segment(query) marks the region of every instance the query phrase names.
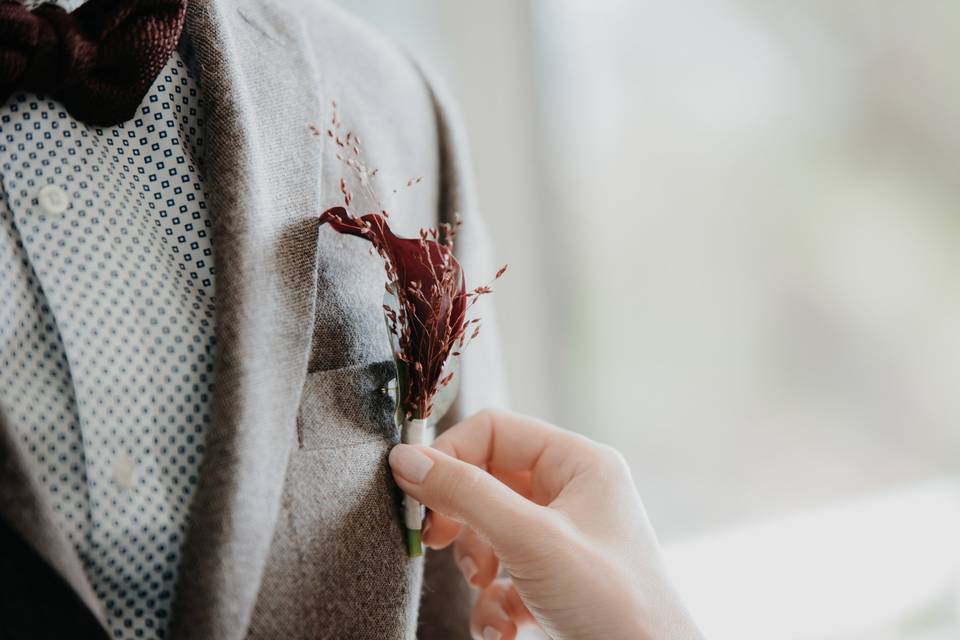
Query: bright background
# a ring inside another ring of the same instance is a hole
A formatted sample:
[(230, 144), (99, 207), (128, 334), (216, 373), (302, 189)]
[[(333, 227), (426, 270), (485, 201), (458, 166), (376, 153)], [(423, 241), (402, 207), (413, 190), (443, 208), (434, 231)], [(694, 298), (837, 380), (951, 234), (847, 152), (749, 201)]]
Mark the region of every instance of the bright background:
[(495, 294), (514, 406), (612, 444), (624, 451), (668, 553), (676, 578), (710, 639), (936, 640), (960, 638), (960, 489), (953, 478), (960, 465), (960, 121), (960, 5), (954, 1), (754, 0), (485, 0), (481, 2), (340, 0), (438, 70), (458, 98), (470, 134), (481, 198), (500, 258), (512, 269)]

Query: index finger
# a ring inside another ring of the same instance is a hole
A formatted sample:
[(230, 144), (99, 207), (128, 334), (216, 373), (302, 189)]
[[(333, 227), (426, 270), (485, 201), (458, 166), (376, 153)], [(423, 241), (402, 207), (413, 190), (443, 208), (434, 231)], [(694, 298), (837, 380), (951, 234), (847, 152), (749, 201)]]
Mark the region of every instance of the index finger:
[(534, 492), (539, 493), (538, 489), (555, 496), (589, 461), (593, 443), (589, 439), (534, 418), (503, 410), (484, 410), (458, 423), (436, 438), (433, 447), (458, 459), (486, 469), (494, 475), (530, 472)]

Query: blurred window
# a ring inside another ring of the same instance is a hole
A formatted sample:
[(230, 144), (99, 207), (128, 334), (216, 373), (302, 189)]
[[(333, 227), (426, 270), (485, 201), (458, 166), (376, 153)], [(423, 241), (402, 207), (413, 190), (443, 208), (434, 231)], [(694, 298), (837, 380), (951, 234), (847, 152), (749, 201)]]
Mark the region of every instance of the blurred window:
[(956, 535), (960, 501), (952, 479), (960, 459), (960, 287), (960, 143), (959, 4), (760, 0), (595, 0), (489, 0), (484, 3), (341, 1), (437, 67), (458, 96), (471, 138), (481, 198), (500, 257), (513, 267), (496, 294), (514, 406), (619, 447), (631, 463), (641, 494), (710, 638), (884, 639), (919, 640), (960, 637)]

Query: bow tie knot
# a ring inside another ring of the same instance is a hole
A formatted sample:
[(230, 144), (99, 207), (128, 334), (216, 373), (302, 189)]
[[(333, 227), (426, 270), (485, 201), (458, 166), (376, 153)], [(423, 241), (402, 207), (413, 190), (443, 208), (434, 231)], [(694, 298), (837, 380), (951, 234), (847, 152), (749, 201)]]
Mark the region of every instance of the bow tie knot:
[(75, 85), (88, 72), (93, 60), (91, 53), (93, 46), (85, 40), (69, 14), (55, 5), (45, 4), (31, 13), (23, 12), (11, 19), (17, 23), (11, 31), (11, 39), (4, 44), (23, 60), (16, 64), (24, 69), (20, 74), (23, 89), (45, 94), (55, 92), (61, 88)]
[(0, 101), (6, 101), (15, 91), (28, 91), (51, 96), (61, 101), (73, 116), (92, 125), (111, 126), (130, 119), (178, 43), (185, 16), (186, 0), (90, 0), (71, 13), (49, 2), (31, 11), (18, 1), (0, 2)]

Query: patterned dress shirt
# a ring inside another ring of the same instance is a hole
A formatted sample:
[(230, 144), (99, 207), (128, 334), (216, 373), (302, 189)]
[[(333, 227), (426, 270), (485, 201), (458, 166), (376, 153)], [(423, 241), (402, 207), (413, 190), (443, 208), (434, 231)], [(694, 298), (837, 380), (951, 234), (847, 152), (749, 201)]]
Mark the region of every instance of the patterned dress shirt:
[[(17, 435), (57, 517), (62, 532), (77, 551), (93, 589), (103, 603), (113, 638), (164, 638), (209, 416), (214, 348), (214, 266), (202, 176), (204, 102), (191, 67), (189, 44), (186, 38), (161, 71), (132, 121), (99, 129), (74, 120), (54, 99), (36, 94), (14, 94), (0, 109), (0, 413)], [(69, 11), (80, 2), (59, 1)]]

